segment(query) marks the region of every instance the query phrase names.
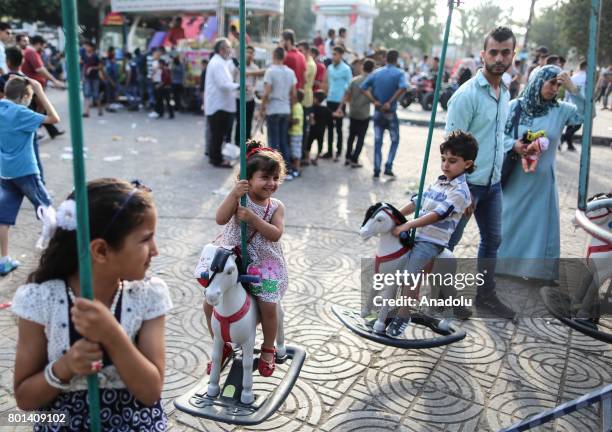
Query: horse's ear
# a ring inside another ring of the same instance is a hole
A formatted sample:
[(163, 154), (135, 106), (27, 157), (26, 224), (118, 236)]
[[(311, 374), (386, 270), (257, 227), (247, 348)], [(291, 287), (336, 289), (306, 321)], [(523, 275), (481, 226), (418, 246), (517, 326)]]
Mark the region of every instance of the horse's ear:
[(403, 224), (407, 222), (406, 218), (396, 207), (389, 203), (384, 203), (385, 206), (390, 209), (392, 213), (398, 224)]
[(366, 213), (363, 221), (361, 227), (363, 227), (370, 218), (374, 215), (377, 210), (383, 206), (383, 203), (379, 202), (369, 207)]
[(205, 288), (208, 287), (210, 281), (209, 272), (205, 271), (206, 272), (202, 272), (199, 278), (197, 278), (197, 280), (200, 284), (202, 286)]

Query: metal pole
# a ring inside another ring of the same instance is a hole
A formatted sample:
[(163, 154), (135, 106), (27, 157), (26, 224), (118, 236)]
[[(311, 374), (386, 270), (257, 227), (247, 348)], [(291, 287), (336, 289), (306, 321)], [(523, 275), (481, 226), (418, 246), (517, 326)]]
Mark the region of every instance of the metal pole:
[[(240, 179), (246, 179), (246, 86), (246, 11), (245, 0), (240, 0), (239, 7), (239, 24), (240, 28), (239, 35), (239, 58), (240, 80), (239, 126), (240, 136)], [(245, 271), (248, 264), (247, 237), (247, 226), (246, 222), (241, 222), (241, 246), (243, 266)], [(240, 206), (247, 207), (247, 202), (246, 195), (241, 198)]]
[[(89, 250), (90, 241), (87, 191), (83, 147), (82, 111), (80, 89), (80, 77), (78, 59), (77, 21), (77, 12), (75, 0), (62, 0), (61, 4), (64, 30), (66, 37), (65, 51), (67, 64), (71, 135), (73, 154), (74, 193), (77, 206), (77, 235), (79, 274), (81, 296), (88, 299), (93, 299), (91, 260)], [(87, 376), (90, 420), (92, 431), (97, 432), (101, 431), (100, 422), (100, 406), (97, 374)]]
[[(435, 86), (434, 98), (433, 102), (426, 147), (423, 165), (420, 179), (419, 190), (414, 216), (415, 220), (418, 216), (421, 208), (422, 198), (427, 169), (427, 167), (433, 135), (441, 85), (443, 78), (444, 69), (449, 35), (451, 26), (452, 14), (455, 0), (449, 0), (448, 5), (449, 10), (447, 18), (442, 48)], [(414, 241), (416, 230), (412, 229), (410, 233), (410, 244)]]
[(583, 128), (579, 178), (578, 209), (585, 211), (588, 190), (590, 163), (590, 156), (592, 132), (593, 112), (594, 103), (593, 98), (595, 83), (595, 75), (597, 44), (598, 35), (599, 19), (601, 4), (600, 0), (591, 0), (589, 27), (589, 35), (587, 65), (587, 74), (585, 98), (585, 108)]

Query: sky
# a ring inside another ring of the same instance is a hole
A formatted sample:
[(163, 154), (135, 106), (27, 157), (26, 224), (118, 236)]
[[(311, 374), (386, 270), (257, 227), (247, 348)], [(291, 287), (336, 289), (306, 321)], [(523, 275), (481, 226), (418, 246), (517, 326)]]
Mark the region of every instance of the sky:
[[(509, 4), (513, 6), (513, 16), (518, 20), (527, 21), (529, 14), (529, 9), (531, 4), (531, 0), (514, 0), (510, 1), (506, 0), (490, 0), (491, 4), (499, 5), (503, 9), (507, 8)], [(445, 21), (448, 13), (447, 1), (443, 0), (438, 0), (437, 14), (440, 21)], [(535, 10), (536, 14), (543, 9), (558, 2), (560, 0), (537, 0), (536, 3)], [(486, 0), (462, 0), (461, 9), (469, 9), (475, 5), (481, 4), (479, 3)]]

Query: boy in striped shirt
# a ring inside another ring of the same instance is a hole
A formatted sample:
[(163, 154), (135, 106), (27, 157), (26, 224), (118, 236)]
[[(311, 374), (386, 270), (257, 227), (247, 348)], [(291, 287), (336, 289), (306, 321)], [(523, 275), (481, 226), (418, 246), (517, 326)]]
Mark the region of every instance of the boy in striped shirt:
[[(398, 226), (394, 229), (393, 234), (398, 236), (403, 232), (416, 228), (415, 243), (409, 253), (406, 271), (414, 274), (420, 272), (426, 264), (442, 252), (448, 243), (464, 212), (472, 203), (470, 191), (467, 184), (465, 172), (470, 173), (475, 169), (474, 162), (478, 152), (478, 145), (476, 140), (471, 134), (460, 131), (455, 131), (448, 136), (440, 146), (442, 175), (422, 194), (421, 209), (417, 218)], [(410, 322), (410, 310), (404, 306), (385, 331), (388, 336), (396, 338), (400, 337)], [(416, 206), (416, 194), (410, 202), (400, 209), (401, 213), (406, 216), (414, 213)], [(461, 315), (467, 318), (471, 315), (470, 311), (458, 306), (461, 310), (455, 310), (455, 315)], [(404, 287), (404, 295), (408, 295), (409, 287)]]

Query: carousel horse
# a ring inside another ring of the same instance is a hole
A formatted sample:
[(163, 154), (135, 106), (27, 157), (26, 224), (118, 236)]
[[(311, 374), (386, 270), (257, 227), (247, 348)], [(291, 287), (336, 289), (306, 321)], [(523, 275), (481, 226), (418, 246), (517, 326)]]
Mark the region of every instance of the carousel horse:
[[(576, 315), (576, 318), (586, 323), (590, 321), (594, 324), (598, 322), (600, 314), (599, 306), (600, 308), (599, 289), (606, 281), (612, 277), (612, 245), (595, 237), (590, 236), (587, 243), (586, 256), (589, 273), (591, 277), (583, 284), (574, 301), (581, 306)], [(608, 205), (586, 211), (585, 215), (593, 223), (608, 231), (612, 231), (612, 206)], [(588, 200), (590, 205), (596, 204), (600, 200), (611, 200), (612, 194), (600, 194), (592, 197)]]
[[(207, 389), (207, 395), (214, 398), (220, 394), (219, 380), (222, 367), (223, 353), (227, 343), (233, 343), (240, 346), (242, 351), (242, 392), (240, 396), (240, 402), (244, 404), (250, 404), (254, 401), (253, 386), (253, 376), (254, 350), (257, 325), (259, 321), (259, 315), (256, 301), (250, 293), (244, 288), (243, 283), (259, 283), (259, 276), (247, 275), (241, 275), (239, 269), (239, 259), (236, 252), (209, 243), (203, 249), (196, 272), (197, 279), (205, 288), (206, 302), (214, 307), (211, 323), (213, 334), (212, 366), (209, 383)], [(285, 356), (283, 320), (284, 313), (280, 302), (277, 303), (278, 325), (276, 344), (276, 355), (280, 358)]]
[[(366, 240), (379, 234), (380, 238), (375, 257), (375, 273), (394, 273), (398, 271), (403, 271), (406, 267), (410, 248), (406, 241), (393, 235), (392, 230), (397, 226), (407, 222), (405, 216), (401, 214), (399, 210), (389, 203), (377, 203), (368, 209), (359, 232), (362, 239)], [(383, 302), (383, 305), (378, 313), (376, 321), (373, 326), (373, 330), (378, 333), (385, 333), (386, 321), (389, 311), (388, 302)], [(452, 268), (441, 269), (437, 267), (436, 271), (443, 273), (455, 273), (455, 260), (442, 260), (447, 265), (451, 264)], [(383, 293), (383, 299), (394, 298), (398, 287), (388, 286)], [(361, 312), (363, 319), (371, 313), (372, 299), (368, 298), (364, 303), (364, 307)], [(443, 297), (450, 297), (456, 294), (454, 287), (440, 287)], [(450, 250), (444, 249), (437, 258), (455, 258)], [(431, 271), (433, 262), (425, 266), (425, 271)]]

